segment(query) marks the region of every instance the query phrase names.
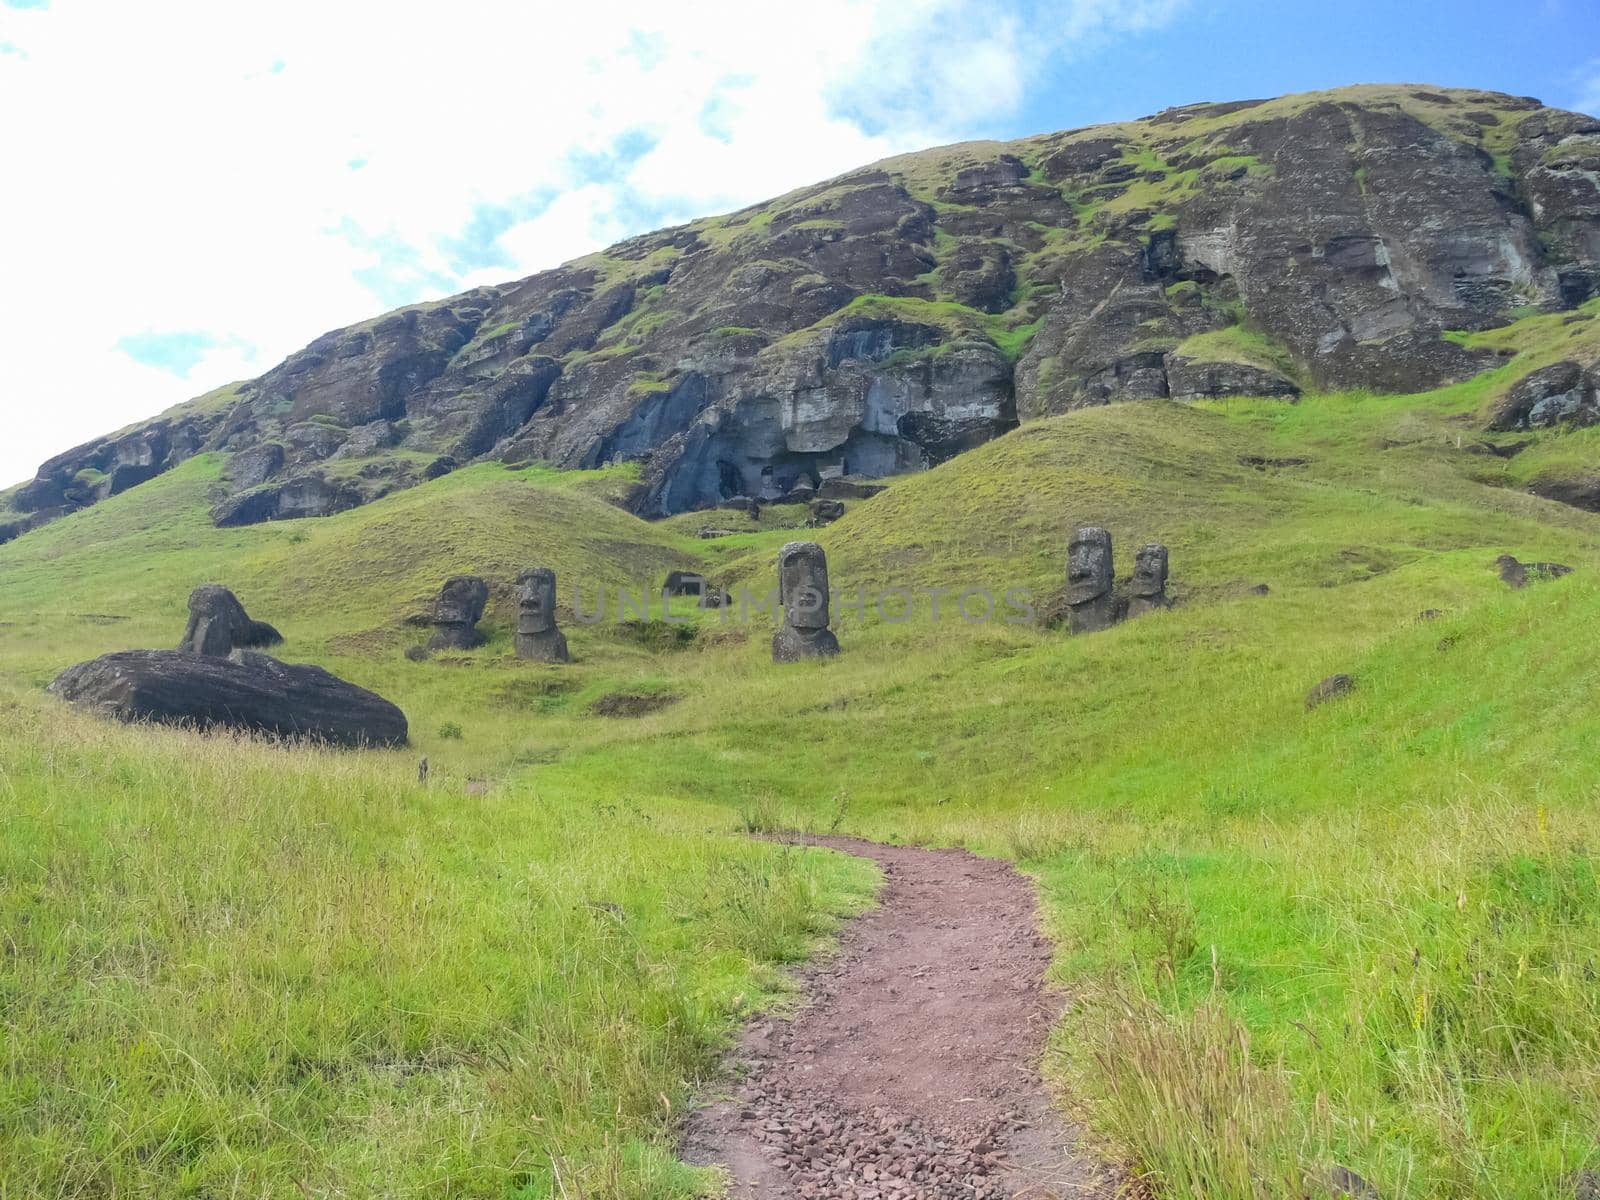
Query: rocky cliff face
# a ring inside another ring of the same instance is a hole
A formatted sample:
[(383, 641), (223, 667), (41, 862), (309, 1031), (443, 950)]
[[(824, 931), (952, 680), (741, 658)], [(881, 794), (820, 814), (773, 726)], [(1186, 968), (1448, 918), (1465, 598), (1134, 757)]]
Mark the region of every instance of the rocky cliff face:
[(321, 337), (202, 417), (160, 421), (54, 459), (10, 501), (26, 523), (129, 487), (203, 447), (230, 455), (219, 524), (333, 512), (477, 458), (540, 459), (569, 469), (635, 459), (643, 465), (635, 506), (647, 515), (677, 512), (740, 495), (774, 498), (837, 475), (885, 476), (941, 460), (1030, 418), (1113, 401), (1246, 394), (1294, 398), (1302, 388), (1422, 389), (1477, 372), (1486, 362), (1439, 333), (1494, 327), (1531, 308), (1570, 308), (1600, 292), (1600, 122), (1501, 94), (1402, 87), (1363, 87), (1263, 101), (1189, 106), (1142, 120), (1003, 143), (964, 144), (894, 159), (740, 212), (644, 236), (532, 278), (415, 307)]

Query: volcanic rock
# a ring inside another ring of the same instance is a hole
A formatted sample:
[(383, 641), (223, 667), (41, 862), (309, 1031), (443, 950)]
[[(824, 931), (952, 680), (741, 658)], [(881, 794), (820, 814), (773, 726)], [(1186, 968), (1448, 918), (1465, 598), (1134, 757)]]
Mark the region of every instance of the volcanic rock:
[(1329, 676), (1317, 684), (1307, 695), (1306, 706), (1308, 710), (1316, 708), (1338, 697), (1348, 694), (1354, 690), (1356, 683), (1352, 676), (1342, 673)]
[(1069, 628), (1074, 633), (1097, 632), (1111, 627), (1120, 617), (1117, 600), (1113, 592), (1114, 577), (1112, 540), (1109, 532), (1103, 528), (1090, 526), (1077, 529), (1069, 543), (1067, 573), (1067, 596)]
[(517, 580), (519, 612), (515, 638), (516, 653), (519, 658), (536, 661), (562, 663), (569, 661), (567, 641), (556, 625), (556, 575), (550, 568), (537, 568), (523, 572)]
[(489, 599), (489, 588), (484, 580), (476, 576), (458, 575), (447, 580), (435, 602), (432, 618), (433, 634), (427, 646), (428, 651), (447, 650), (471, 650), (483, 645), (487, 638), (476, 627), (484, 612)]
[(1578, 362), (1562, 361), (1532, 372), (1512, 387), (1497, 409), (1489, 427), (1491, 431), (1501, 432), (1533, 428), (1544, 428), (1559, 424), (1590, 425), (1600, 419), (1600, 402), (1597, 398), (1597, 384), (1594, 374), (1587, 374)]
[(348, 747), (405, 745), (408, 736), (407, 719), (396, 706), (315, 666), (286, 664), (261, 653), (239, 650), (224, 658), (178, 651), (137, 650), (115, 653), (69, 668), (50, 685), (50, 691), (78, 707), (128, 723), (147, 722), (204, 729), (221, 728)]
[(831, 600), (825, 552), (815, 542), (789, 542), (779, 553), (779, 601), (783, 608), (783, 624), (772, 640), (773, 662), (788, 663), (806, 658), (834, 656), (840, 652), (839, 642), (829, 628)]
[(1551, 562), (1521, 562), (1510, 554), (1499, 556), (1496, 563), (1501, 579), (1513, 589), (1520, 589), (1533, 581), (1557, 579), (1570, 574), (1574, 568), (1564, 564)]
[(256, 649), (278, 645), (283, 641), (281, 634), (271, 625), (251, 619), (234, 593), (220, 585), (208, 584), (195, 588), (188, 601), (189, 619), (179, 651), (224, 658), (237, 648)]
[[(1506, 325), (1527, 308), (1574, 309), (1600, 288), (1600, 124), (1489, 91), (1365, 86), (1272, 101), (1186, 106), (1143, 120), (1004, 144), (973, 143), (869, 166), (742, 211), (644, 235), (534, 277), (409, 308), (323, 335), (259, 378), (52, 460), (10, 499), (11, 509), (47, 520), (143, 482), (204, 448), (226, 456), (219, 525), (333, 513), (434, 476), (448, 460), (544, 461), (564, 469), (636, 462), (640, 480), (625, 502), (648, 517), (714, 506), (730, 497), (846, 499), (840, 482), (918, 471), (1035, 418), (1096, 404), (1248, 394), (1293, 398), (1297, 388), (1413, 391), (1467, 378), (1501, 360), (1442, 335)], [(1595, 420), (1593, 372), (1580, 386), (1565, 379), (1528, 384), (1502, 422)], [(1258, 362), (1221, 361), (1191, 339), (1244, 326), (1266, 355)], [(351, 457), (371, 469), (334, 476), (324, 464)]]

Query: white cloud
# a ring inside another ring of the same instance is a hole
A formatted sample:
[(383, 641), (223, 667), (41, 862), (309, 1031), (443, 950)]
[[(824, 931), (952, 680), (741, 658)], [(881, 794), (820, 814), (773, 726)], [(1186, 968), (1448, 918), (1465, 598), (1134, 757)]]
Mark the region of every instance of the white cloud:
[[(1167, 19), (1180, 0), (1061, 0), (1022, 10), (1025, 0), (810, 0), (798, 20), (793, 6), (727, 1), (594, 0), (582, 6), (522, 0), (460, 0), (447, 7), (404, 0), (285, 0), (249, 6), (190, 0), (121, 4), (55, 0), (47, 10), (1, 9), (0, 99), (0, 157), (8, 171), (0, 208), (0, 485), (25, 477), (44, 457), (236, 377), (257, 374), (319, 333), (409, 301), (532, 272), (663, 222), (740, 206), (895, 152), (970, 135), (1013, 111), (1045, 58), (1066, 44)], [(134, 362), (116, 343), (144, 331), (205, 333), (218, 344), (181, 377)], [(632, 141), (650, 148), (616, 157)]]
[(1576, 111), (1600, 117), (1600, 59), (1589, 64), (1586, 78), (1579, 85), (1578, 97), (1573, 106)]

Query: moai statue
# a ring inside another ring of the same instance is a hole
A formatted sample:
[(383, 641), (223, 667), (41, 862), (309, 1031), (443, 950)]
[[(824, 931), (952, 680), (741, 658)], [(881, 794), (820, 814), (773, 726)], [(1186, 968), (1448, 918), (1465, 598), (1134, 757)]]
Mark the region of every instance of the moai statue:
[(1128, 617), (1136, 617), (1148, 612), (1167, 607), (1169, 603), (1166, 593), (1169, 554), (1167, 547), (1161, 544), (1148, 544), (1137, 550), (1133, 575), (1129, 587)]
[(779, 599), (783, 609), (783, 625), (773, 638), (772, 661), (780, 663), (794, 662), (804, 658), (832, 656), (839, 653), (839, 643), (829, 628), (830, 610), (829, 582), (824, 551), (815, 542), (790, 542), (783, 547), (779, 556)]
[(1069, 628), (1074, 634), (1102, 631), (1115, 624), (1119, 617), (1117, 601), (1113, 591), (1114, 582), (1112, 540), (1108, 531), (1101, 527), (1081, 527), (1076, 530), (1069, 544), (1067, 575), (1067, 601), (1069, 608)]
[(234, 649), (269, 647), (281, 643), (283, 639), (276, 629), (266, 623), (252, 620), (234, 594), (222, 585), (208, 584), (195, 588), (189, 600), (189, 620), (179, 650), (214, 657), (227, 657)]
[(516, 657), (537, 661), (550, 662), (569, 662), (569, 654), (566, 639), (556, 626), (556, 576), (552, 569), (538, 568), (523, 572), (517, 579), (519, 611), (515, 642)]
[(463, 575), (450, 578), (443, 586), (435, 602), (432, 620), (434, 631), (427, 650), (470, 650), (482, 645), (487, 639), (476, 627), (488, 603), (490, 589), (480, 577)]

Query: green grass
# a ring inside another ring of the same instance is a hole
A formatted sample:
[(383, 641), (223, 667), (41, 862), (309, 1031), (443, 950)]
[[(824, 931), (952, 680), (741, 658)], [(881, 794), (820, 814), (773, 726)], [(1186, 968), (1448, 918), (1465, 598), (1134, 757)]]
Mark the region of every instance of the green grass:
[(527, 781), (472, 796), (449, 774), (419, 786), (411, 762), (393, 755), (351, 756), (115, 728), (4, 699), (7, 737), (1, 749), (5, 1037), (0, 1043), (0, 1190), (9, 1195), (691, 1196), (705, 1181), (676, 1162), (666, 1132), (723, 1046), (730, 1023), (782, 989), (772, 966), (800, 958), (842, 904), (857, 903), (871, 876), (854, 862), (705, 834), (714, 817), (688, 806), (568, 803)]
[[(820, 531), (838, 588), (1024, 588), (1041, 611), (1060, 598), (1066, 535), (1081, 522), (1110, 527), (1124, 572), (1138, 543), (1170, 545), (1178, 607), (1091, 637), (1000, 623), (933, 622), (926, 593), (903, 624), (838, 605), (839, 659), (784, 668), (768, 662), (768, 631), (675, 605), (686, 626), (565, 623), (576, 661), (560, 669), (513, 658), (508, 582), (525, 565), (555, 565), (562, 589), (650, 585), (680, 566), (764, 590), (796, 512), (693, 514), (647, 524), (609, 504), (634, 475), (476, 466), (333, 519), (213, 530), (202, 503), (220, 465), (205, 458), (0, 548), (0, 976), (6, 1021), (0, 1071), (0, 1194), (689, 1195), (714, 1185), (672, 1161), (672, 1124), (737, 1019), (775, 995), (774, 965), (795, 960), (871, 882), (846, 861), (740, 841), (738, 830), (830, 829), (1006, 856), (1036, 877), (1073, 1009), (1057, 1028), (1049, 1064), (1079, 1115), (1165, 1197), (1320, 1196), (1314, 1177), (1339, 1162), (1400, 1198), (1558, 1196), (1561, 1178), (1600, 1159), (1600, 914), (1595, 623), (1600, 620), (1600, 519), (1520, 492), (1524, 463), (1581, 462), (1594, 436), (1546, 433), (1509, 461), (1473, 452), (1488, 408), (1525, 371), (1568, 351), (1575, 327), (1539, 316), (1476, 340), (1522, 352), (1494, 373), (1425, 396), (1309, 395), (1300, 403), (1122, 404), (1036, 422), (933, 470), (905, 477)], [(39, 689), (65, 664), (114, 648), (175, 643), (189, 587), (216, 578), (288, 635), (284, 658), (319, 662), (400, 702), (413, 722), (412, 752), (347, 756), (103, 725), (59, 710)], [(416, 664), (402, 657), (437, 582), (468, 569), (495, 584), (484, 649)], [(1500, 553), (1573, 564), (1572, 577), (1511, 593), (1493, 568)], [(679, 696), (657, 713), (608, 720), (591, 705), (610, 692)], [(1306, 690), (1339, 670), (1356, 676), (1355, 693), (1308, 713)], [(1306, 459), (1263, 472), (1248, 457)], [(742, 532), (701, 542), (702, 523)]]
[(1243, 364), (1278, 373), (1292, 379), (1302, 378), (1303, 372), (1288, 349), (1262, 333), (1242, 325), (1233, 325), (1220, 330), (1190, 336), (1178, 344), (1177, 352), (1180, 356), (1205, 362), (1221, 362)]

